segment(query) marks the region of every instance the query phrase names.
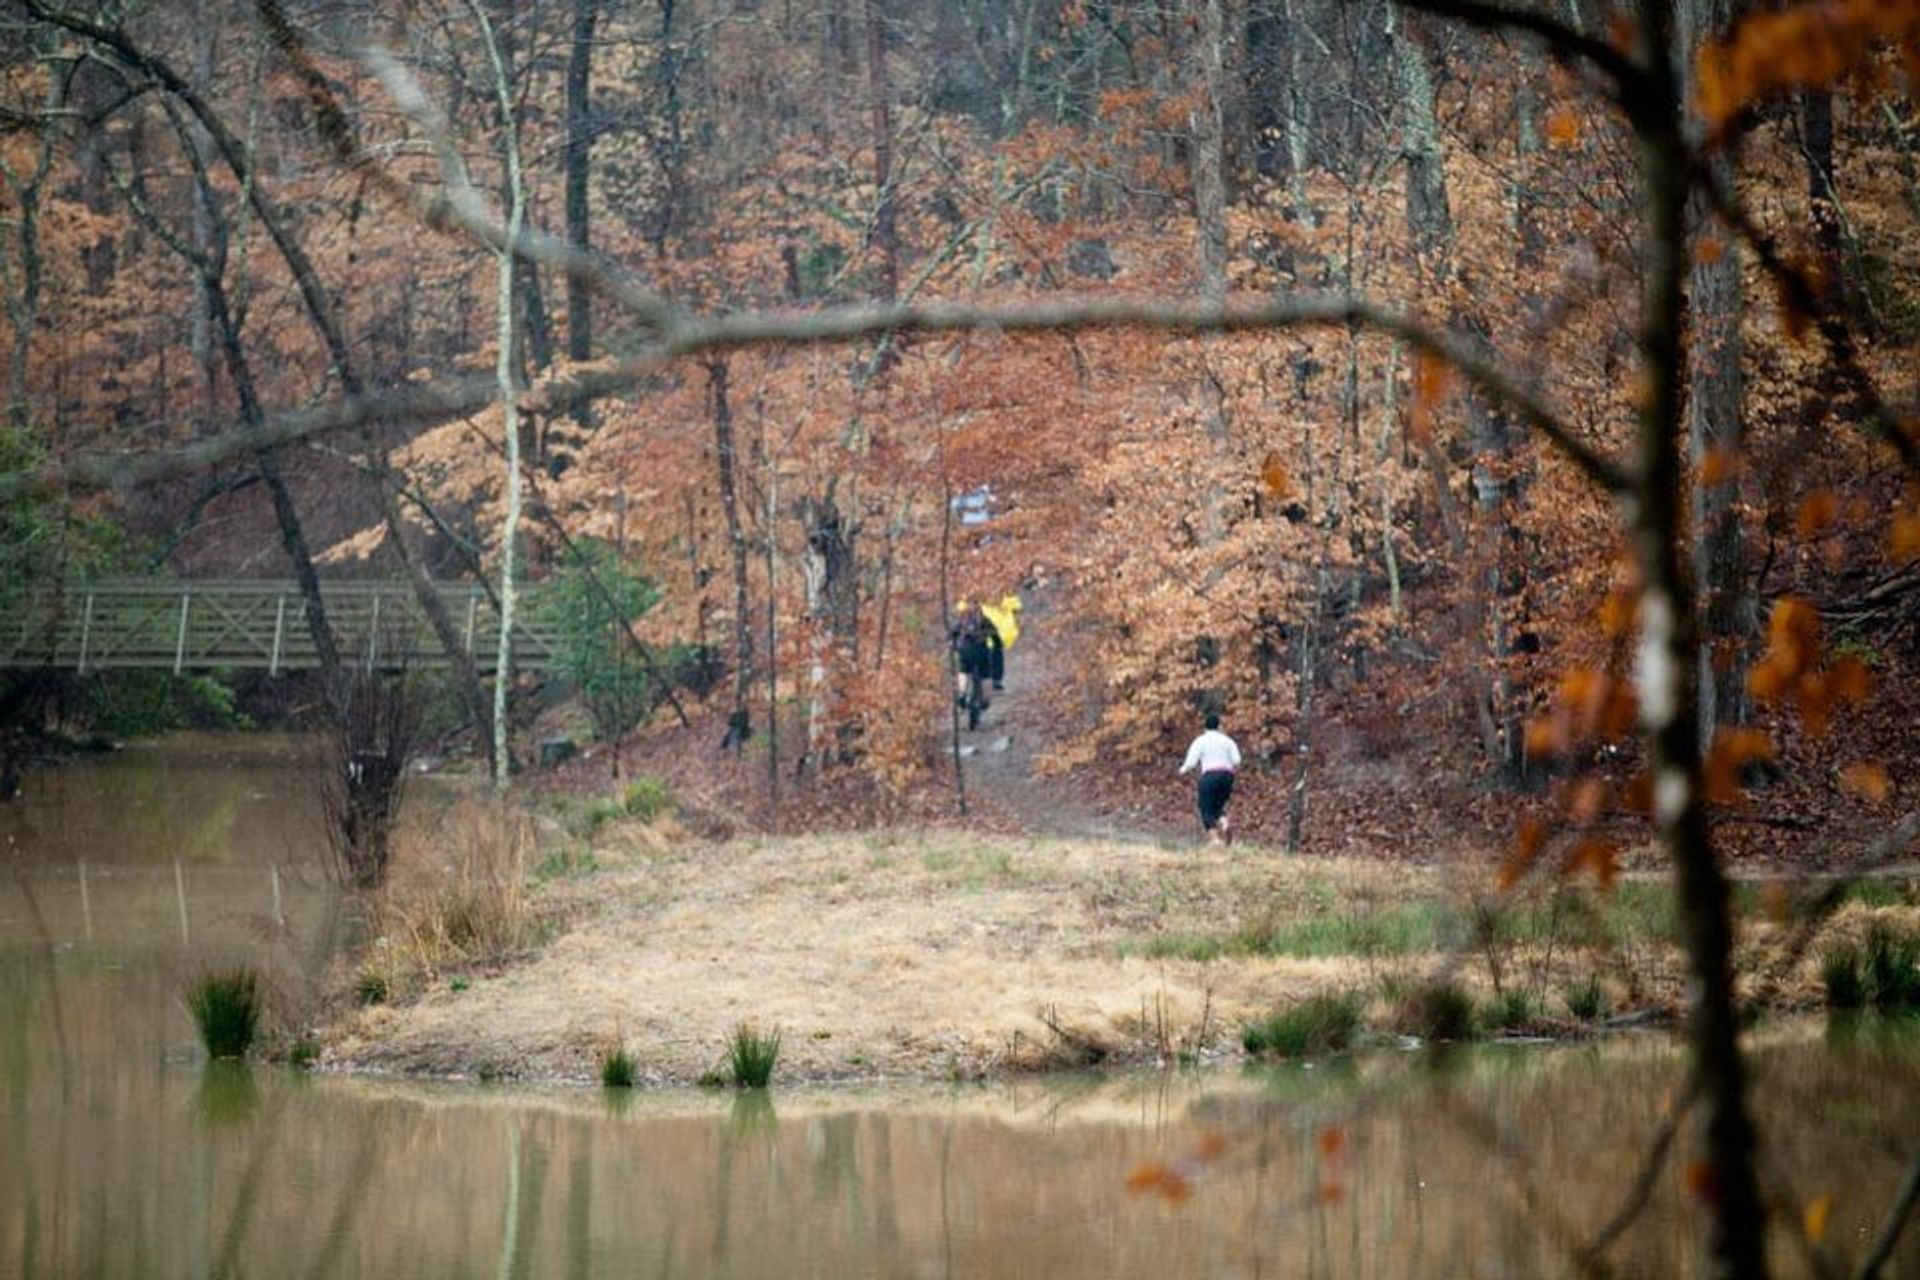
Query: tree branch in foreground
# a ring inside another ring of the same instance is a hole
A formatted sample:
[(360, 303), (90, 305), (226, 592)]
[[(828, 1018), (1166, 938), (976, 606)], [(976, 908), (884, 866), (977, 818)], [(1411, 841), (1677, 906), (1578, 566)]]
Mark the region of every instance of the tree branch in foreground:
[(1576, 1261), (1585, 1275), (1605, 1274), (1604, 1255), (1637, 1219), (1649, 1202), (1683, 1122), (1700, 1094), (1698, 1076), (1690, 1076), (1684, 1091), (1658, 1126), (1626, 1197), (1614, 1215), (1576, 1254)]
[(1548, 13), (1479, 0), (1395, 0), (1402, 7), (1493, 31), (1515, 31), (1539, 38), (1557, 57), (1588, 61), (1612, 80), (1621, 106), (1631, 114), (1637, 102), (1644, 101), (1647, 77), (1641, 67), (1615, 46), (1575, 28)]
[(1812, 321), (1827, 348), (1833, 366), (1843, 383), (1859, 400), (1871, 432), (1895, 451), (1910, 474), (1920, 475), (1920, 441), (1905, 421), (1889, 406), (1863, 362), (1846, 318), (1835, 314), (1807, 273), (1784, 256), (1771, 235), (1754, 220), (1727, 183), (1703, 164), (1697, 178), (1716, 214), (1753, 252), (1780, 292), (1787, 309)]
[[(1616, 496), (1629, 487), (1624, 468), (1572, 432), (1548, 402), (1470, 336), (1431, 327), (1413, 316), (1365, 299), (1335, 295), (1255, 301), (1190, 302), (1160, 297), (1126, 298), (1075, 297), (1001, 307), (943, 303), (853, 305), (809, 312), (753, 312), (670, 323), (659, 340), (630, 358), (553, 377), (527, 394), (526, 406), (535, 410), (624, 391), (675, 360), (698, 353), (755, 347), (833, 344), (885, 332), (944, 333), (966, 331), (1033, 333), (1105, 328), (1187, 333), (1237, 332), (1350, 325), (1390, 335), (1456, 368), (1469, 381), (1505, 404), (1595, 483)], [(213, 466), (233, 456), (375, 422), (432, 422), (474, 413), (498, 399), (492, 379), (473, 378), (360, 394), (270, 418), (257, 430), (235, 429), (171, 450), (130, 453), (85, 453), (0, 479), (0, 501), (73, 488), (130, 488)]]
[(1901, 1186), (1876, 1236), (1871, 1249), (1855, 1273), (1855, 1280), (1876, 1280), (1892, 1253), (1920, 1197), (1920, 1153), (1916, 1153), (1908, 1165)]

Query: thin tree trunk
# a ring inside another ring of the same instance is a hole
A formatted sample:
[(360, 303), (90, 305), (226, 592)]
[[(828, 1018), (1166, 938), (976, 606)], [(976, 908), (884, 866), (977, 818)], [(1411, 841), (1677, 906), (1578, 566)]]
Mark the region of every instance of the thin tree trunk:
[(762, 515), (767, 603), (765, 652), (766, 656), (767, 727), (769, 806), (777, 818), (779, 801), (779, 763), (777, 583), (777, 504), (778, 474), (776, 462), (766, 447), (762, 420), (759, 447), (765, 475), (765, 501)]
[[(199, 416), (203, 422), (202, 430), (210, 429), (217, 416), (217, 377), (215, 324), (209, 278), (203, 271), (194, 275), (194, 304), (188, 327), (188, 344), (200, 382)], [(203, 94), (210, 91), (214, 77), (214, 43), (217, 26), (208, 12), (207, 0), (193, 0), (188, 11), (192, 39), (191, 60), (195, 89)], [(190, 190), (190, 241), (198, 254), (209, 261), (222, 251), (216, 247), (214, 195), (210, 188), (197, 182)], [(197, 151), (205, 151), (204, 129), (194, 128), (191, 141)]]
[[(1694, 244), (1714, 234), (1721, 247), (1718, 255), (1692, 252), (1688, 292), (1685, 415), (1690, 458), (1695, 479), (1690, 489), (1692, 573), (1701, 597), (1702, 631), (1697, 657), (1698, 731), (1703, 748), (1710, 747), (1718, 725), (1743, 723), (1747, 710), (1739, 655), (1755, 617), (1745, 581), (1739, 504), (1741, 481), (1736, 459), (1744, 440), (1743, 317), (1742, 256), (1733, 236), (1714, 229), (1712, 215), (1702, 197), (1691, 200), (1689, 218)], [(1688, 0), (1678, 13), (1681, 46), (1690, 51), (1732, 22), (1735, 8), (1728, 0)], [(1707, 160), (1718, 180), (1731, 182), (1731, 168), (1724, 154)], [(1722, 475), (1708, 484), (1704, 471), (1710, 460)], [(1689, 53), (1682, 65), (1691, 70), (1696, 61)]]
[(663, 177), (663, 190), (659, 204), (653, 212), (649, 234), (656, 256), (664, 257), (669, 239), (678, 228), (684, 215), (684, 146), (680, 86), (681, 59), (675, 45), (674, 25), (678, 0), (659, 0), (660, 19), (657, 31), (658, 52), (655, 68), (655, 86), (660, 98), (664, 129), (654, 139), (655, 158)]
[[(1451, 292), (1454, 276), (1454, 229), (1436, 106), (1433, 70), (1414, 17), (1397, 12), (1392, 33), (1403, 104), (1408, 227), (1430, 287), (1443, 295)], [(1471, 660), (1465, 690), (1487, 764), (1510, 772), (1519, 757), (1518, 708), (1505, 683), (1497, 581), (1475, 563), (1473, 539), (1450, 507), (1452, 502), (1444, 455), (1435, 440), (1422, 441), (1454, 555), (1464, 578), (1458, 614), (1463, 634), (1481, 650), (1481, 660)], [(1477, 396), (1467, 393), (1475, 461), (1470, 495), (1476, 508), (1491, 514), (1493, 548), (1501, 546), (1507, 521), (1502, 457), (1507, 447), (1506, 423)], [(1455, 311), (1453, 324), (1480, 330), (1476, 321)], [(1497, 554), (1482, 557), (1497, 564)]]
[(1290, 788), (1286, 852), (1297, 855), (1301, 848), (1307, 803), (1314, 701), (1321, 611), (1327, 575), (1324, 531), (1313, 596), (1302, 632), (1296, 678), (1296, 715), (1294, 735), (1295, 771)]
[(892, 301), (897, 297), (899, 272), (899, 246), (897, 228), (897, 207), (892, 170), (892, 136), (889, 99), (891, 93), (885, 35), (879, 0), (865, 0), (865, 19), (874, 155), (874, 178), (877, 202), (871, 240), (880, 257), (880, 274), (876, 292), (881, 301)]
[(507, 789), (510, 773), (508, 705), (512, 666), (512, 633), (516, 608), (515, 565), (523, 498), (520, 465), (520, 430), (513, 344), (514, 328), (515, 247), (523, 228), (525, 191), (509, 75), (491, 25), (480, 0), (469, 0), (469, 8), (481, 31), (494, 76), (505, 165), (507, 211), (504, 242), (498, 252), (496, 380), (502, 413), (505, 448), (505, 510), (502, 528), (500, 580), (500, 626), (495, 671), (493, 719), (494, 787), (499, 794)]
[(728, 364), (723, 357), (705, 363), (710, 385), (712, 422), (719, 490), (727, 527), (734, 586), (734, 697), (724, 744), (737, 753), (751, 735), (748, 701), (753, 662), (748, 575), (748, 548), (739, 508), (736, 477), (737, 459), (728, 389)]
[(1381, 423), (1379, 440), (1375, 452), (1375, 473), (1378, 480), (1383, 561), (1388, 580), (1390, 613), (1397, 621), (1402, 611), (1402, 585), (1394, 538), (1392, 487), (1390, 482), (1393, 426), (1398, 415), (1397, 400), (1399, 343), (1390, 345), (1381, 388)]
[[(1839, 288), (1843, 279), (1842, 256), (1843, 231), (1835, 176), (1833, 90), (1810, 90), (1802, 93), (1802, 128), (1809, 200), (1816, 239), (1822, 254), (1830, 288)], [(1728, 7), (1722, 3), (1712, 6), (1716, 11)]]
[(939, 564), (940, 573), (941, 633), (948, 650), (947, 703), (950, 715), (950, 753), (954, 789), (959, 815), (967, 815), (967, 803), (961, 750), (960, 700), (954, 692), (958, 686), (959, 674), (957, 647), (951, 641), (953, 630), (950, 560), (953, 520), (953, 495), (950, 481), (946, 478), (943, 458), (942, 479), (942, 529)]
[(0, 156), (0, 169), (17, 208), (17, 216), (12, 220), (19, 281), (6, 300), (12, 331), (9, 358), (9, 421), (16, 430), (25, 433), (32, 424), (30, 385), (32, 339), (37, 326), (44, 267), (40, 251), (39, 224), (40, 198), (55, 155), (58, 136), (57, 117), (65, 110), (67, 78), (62, 67), (47, 59), (48, 84), (39, 126), (38, 149), (31, 172), (23, 178), (15, 174), (4, 156)]
[[(565, 212), (567, 241), (575, 248), (586, 252), (590, 247), (590, 190), (592, 134), (591, 71), (599, 0), (574, 0), (570, 51), (566, 75)], [(592, 359), (592, 295), (584, 278), (574, 273), (567, 280), (567, 353), (571, 361), (582, 362)], [(590, 430), (594, 424), (590, 401), (580, 398), (570, 407), (574, 422), (583, 430)]]

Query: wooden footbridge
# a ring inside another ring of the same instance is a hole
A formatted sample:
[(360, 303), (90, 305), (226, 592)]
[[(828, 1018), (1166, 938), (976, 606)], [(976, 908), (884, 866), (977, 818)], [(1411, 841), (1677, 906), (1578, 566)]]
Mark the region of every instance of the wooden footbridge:
[[(0, 667), (57, 667), (85, 672), (121, 668), (158, 668), (180, 673), (218, 669), (262, 669), (275, 673), (318, 667), (302, 594), (292, 580), (106, 579), (74, 583), (11, 600), (0, 597)], [(341, 656), (373, 671), (446, 667), (450, 662), (408, 583), (360, 580), (323, 581), (321, 595)], [(465, 649), (483, 674), (491, 672), (498, 653), (499, 616), (486, 592), (475, 584), (444, 584), (436, 587)], [(512, 643), (514, 667), (548, 669), (560, 664), (561, 644), (552, 627), (539, 614), (537, 588), (520, 588)]]

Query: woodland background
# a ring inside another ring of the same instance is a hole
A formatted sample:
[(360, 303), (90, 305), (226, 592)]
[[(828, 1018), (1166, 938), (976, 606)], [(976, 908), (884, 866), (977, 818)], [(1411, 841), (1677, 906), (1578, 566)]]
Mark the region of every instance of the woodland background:
[[(448, 191), (448, 160), (393, 86), (417, 84), (486, 206), (508, 205), (507, 120), (524, 166), (525, 222), (704, 314), (878, 300), (1025, 303), (1063, 295), (1209, 298), (1328, 293), (1389, 297), (1517, 368), (1594, 450), (1624, 449), (1634, 433), (1640, 205), (1631, 134), (1585, 70), (1520, 35), (1491, 35), (1369, 0), (1212, 0), (1191, 4), (1016, 0), (699, 0), (277, 4), (0, 5), (7, 467), (23, 473), (80, 453), (193, 445), (260, 415), (486, 374), (499, 356), (497, 257), (448, 217), (415, 216)], [(1552, 715), (1582, 674), (1619, 666), (1633, 575), (1610, 500), (1503, 408), (1384, 335), (1354, 327), (1196, 337), (1133, 330), (913, 335), (843, 345), (709, 351), (591, 402), (563, 388), (645, 345), (649, 326), (557, 268), (516, 264), (509, 367), (533, 392), (518, 427), (530, 490), (522, 553), (535, 580), (597, 544), (654, 584), (638, 635), (680, 670), (691, 725), (658, 708), (634, 752), (778, 826), (950, 812), (944, 633), (954, 600), (1023, 591), (1057, 641), (1042, 690), (1056, 724), (1041, 762), (1119, 809), (1182, 810), (1164, 775), (1202, 710), (1218, 706), (1260, 767), (1243, 801), (1249, 823), (1294, 846), (1427, 856), (1503, 845), (1522, 811), (1546, 806), (1624, 849), (1647, 837), (1631, 794), (1639, 747), (1556, 743)], [(1703, 729), (1786, 718), (1748, 693), (1775, 598), (1811, 601), (1832, 647), (1872, 670), (1874, 696), (1837, 737), (1788, 734), (1742, 774), (1757, 790), (1717, 821), (1723, 850), (1819, 861), (1875, 825), (1915, 752), (1916, 536), (1900, 483), (1855, 424), (1863, 411), (1754, 256), (1699, 210), (1688, 290), (1691, 562), (1704, 590)], [(499, 577), (504, 495), (500, 409), (426, 422), (405, 415), (142, 487), (44, 494), (4, 518), (11, 584), (89, 570), (284, 577), (289, 506), (323, 575)], [(1758, 228), (1814, 273), (1896, 407), (1912, 402), (1920, 180), (1912, 102), (1891, 51), (1870, 84), (1820, 82), (1756, 106), (1725, 165)], [(313, 308), (263, 212), (306, 258), (352, 364), (316, 336)], [(1678, 37), (1691, 43), (1737, 16), (1723, 2), (1688, 0)], [(960, 525), (953, 501), (990, 485), (993, 519)], [(1603, 32), (1610, 12), (1569, 0), (1564, 19)]]

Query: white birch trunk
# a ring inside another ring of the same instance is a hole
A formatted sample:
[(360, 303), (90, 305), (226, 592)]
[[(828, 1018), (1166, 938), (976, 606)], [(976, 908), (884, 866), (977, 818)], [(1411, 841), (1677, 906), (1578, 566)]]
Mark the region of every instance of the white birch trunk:
[(521, 236), (524, 219), (524, 183), (514, 118), (511, 88), (491, 25), (479, 0), (470, 0), (469, 8), (481, 30), (495, 81), (507, 174), (507, 212), (505, 237), (498, 253), (496, 378), (503, 416), (506, 506), (502, 532), (499, 598), (501, 616), (495, 672), (493, 718), (495, 791), (505, 793), (510, 777), (508, 709), (515, 607), (515, 553), (522, 511), (519, 416), (515, 394), (514, 343), (514, 248)]

